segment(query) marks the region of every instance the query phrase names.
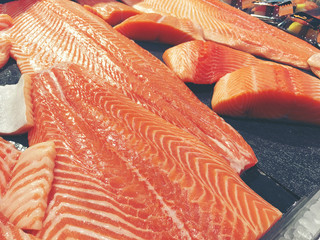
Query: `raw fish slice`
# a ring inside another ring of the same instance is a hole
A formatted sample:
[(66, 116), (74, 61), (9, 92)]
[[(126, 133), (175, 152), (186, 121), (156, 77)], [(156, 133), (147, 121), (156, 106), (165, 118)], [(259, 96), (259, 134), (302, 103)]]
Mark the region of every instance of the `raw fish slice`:
[[(0, 5), (0, 14), (9, 16), (13, 19), (19, 15), (23, 13), (28, 9), (33, 6), (36, 1), (41, 1), (39, 0), (26, 0), (18, 1), (20, 0), (16, 0), (12, 1), (8, 1), (7, 3), (1, 4)], [(4, 18), (0, 19), (1, 20), (7, 22)], [(12, 22), (13, 24), (13, 21)]]
[[(48, 68), (56, 63), (67, 62), (75, 63), (100, 76), (103, 81), (107, 82), (122, 90), (125, 94), (138, 103), (175, 125), (193, 134), (219, 154), (230, 162), (231, 166), (239, 173), (255, 164), (257, 160), (251, 148), (238, 133), (205, 105), (201, 103), (185, 84), (174, 75), (161, 61), (115, 30), (98, 17), (87, 11), (76, 2), (57, 0), (42, 0), (27, 8), (25, 13), (21, 12), (14, 20), (14, 25), (6, 31), (12, 42), (11, 55), (15, 58), (22, 73), (31, 73)], [(25, 1), (29, 4), (29, 0), (23, 0), (18, 7), (22, 7)], [(6, 8), (10, 13), (14, 10)]]
[(226, 238), (234, 239), (259, 238), (282, 214), (266, 202), (243, 183), (240, 177), (230, 168), (229, 164), (196, 138), (136, 104), (113, 87), (102, 83), (91, 73), (87, 73), (76, 66), (70, 66), (66, 69), (56, 68), (33, 76), (33, 92), (35, 119), (35, 126), (29, 133), (30, 144), (54, 139), (57, 147), (57, 157), (54, 183), (44, 227), (37, 236), (47, 239), (67, 238), (72, 236), (78, 239), (103, 239), (108, 237), (118, 239), (203, 239)]
[(13, 21), (11, 17), (7, 14), (0, 14), (0, 31), (5, 29), (11, 26), (12, 25), (12, 21)]
[(78, 3), (82, 5), (84, 5), (93, 6), (97, 4), (104, 3), (117, 2), (117, 0), (77, 0)]
[(312, 72), (317, 76), (320, 78), (320, 54), (316, 54), (312, 56), (308, 59), (308, 63), (310, 67)]
[(192, 82), (198, 84), (211, 84), (216, 82), (223, 76), (243, 67), (257, 64), (261, 62), (261, 61), (250, 54), (227, 47), (211, 41), (203, 41), (195, 40), (172, 47), (166, 50), (163, 55), (163, 60), (170, 69), (184, 82)]
[[(0, 36), (0, 68), (2, 68), (8, 61), (10, 57), (11, 42), (9, 40), (5, 39), (2, 39)], [(0, 23), (1, 25), (1, 21)]]
[(228, 74), (220, 79), (215, 86), (212, 101), (212, 107), (218, 114), (236, 116), (248, 116), (258, 118), (287, 118), (292, 120), (305, 122), (309, 123), (320, 124), (320, 80), (294, 68), (290, 68), (279, 65), (262, 64), (243, 68), (232, 73)]
[(20, 229), (9, 222), (7, 218), (0, 212), (0, 239), (3, 240), (40, 240), (40, 239), (30, 234), (28, 234), (24, 232)]
[(0, 86), (0, 117), (1, 115), (0, 124), (0, 134), (3, 135), (14, 134), (18, 134), (26, 132), (33, 126), (33, 118), (31, 102), (30, 96), (31, 86), (30, 79), (26, 76), (22, 76), (17, 84), (11, 85)]
[(137, 10), (125, 4), (115, 1), (110, 1), (105, 3), (103, 2), (92, 5), (84, 5), (85, 8), (89, 11), (95, 14), (104, 20), (109, 24), (112, 26), (114, 26), (120, 23), (130, 17), (141, 13)]
[(194, 23), (188, 19), (179, 19), (175, 17), (169, 16), (163, 16), (159, 14), (155, 13), (144, 13), (138, 15), (132, 16), (116, 26), (114, 28), (122, 34), (129, 38), (134, 40), (159, 42), (169, 44), (176, 45), (185, 42), (193, 40), (203, 40), (203, 33), (201, 27)]
[(56, 155), (54, 143), (52, 142), (47, 142), (34, 145), (28, 148), (23, 152), (22, 152), (11, 173), (11, 179), (7, 187), (7, 191), (0, 201), (0, 210), (2, 214), (8, 218), (11, 223), (20, 228), (26, 230), (38, 230), (42, 228), (42, 222), (47, 206), (47, 200), (53, 178), (53, 174), (54, 160)]
[(170, 15), (180, 18), (187, 18), (199, 24), (203, 29), (206, 40), (210, 40), (259, 56), (305, 69), (310, 69), (307, 60), (314, 54), (320, 52), (320, 50), (312, 46), (305, 41), (291, 35), (254, 17), (219, 0), (186, 0), (182, 1), (178, 0), (124, 0), (124, 2), (143, 12), (153, 12)]
[(0, 199), (1, 199), (6, 190), (6, 188), (11, 178), (11, 172), (19, 157), (21, 153), (21, 152), (17, 150), (13, 144), (7, 141), (0, 137)]

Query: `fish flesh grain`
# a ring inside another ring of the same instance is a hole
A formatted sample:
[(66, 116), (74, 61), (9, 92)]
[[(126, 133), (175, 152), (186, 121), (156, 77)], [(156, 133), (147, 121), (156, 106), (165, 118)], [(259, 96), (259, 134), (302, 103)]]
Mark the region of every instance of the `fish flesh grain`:
[[(11, 45), (10, 41), (5, 39), (0, 35), (0, 68), (1, 68), (6, 64), (10, 57), (9, 54), (11, 46)], [(11, 25), (12, 27), (12, 19), (9, 15), (5, 14), (0, 14), (0, 31), (9, 28)]]
[(0, 212), (0, 239), (3, 240), (41, 240), (31, 234), (26, 233), (22, 230), (14, 225)]
[(75, 1), (82, 5), (94, 6), (94, 5), (98, 4), (102, 4), (114, 2), (119, 2), (116, 0), (77, 0)]
[(196, 40), (192, 41), (186, 42), (170, 48), (165, 51), (162, 57), (166, 65), (184, 82), (191, 82), (197, 84), (211, 84), (216, 82), (226, 74), (247, 66), (255, 65), (261, 63), (262, 61), (250, 54), (210, 41), (204, 41)]
[(11, 172), (11, 178), (6, 188), (6, 192), (0, 197), (0, 212), (9, 219), (9, 221), (19, 228), (26, 230), (38, 230), (42, 228), (42, 222), (47, 206), (47, 201), (48, 195), (51, 189), (51, 185), (53, 178), (53, 170), (56, 153), (54, 142), (45, 142), (43, 143), (39, 143), (28, 148), (20, 154), (19, 158)]
[[(97, 1), (91, 1), (91, 5), (88, 5), (88, 3), (84, 5), (81, 3), (87, 10), (93, 13), (101, 18), (105, 21), (112, 26), (119, 24), (125, 20), (130, 17), (141, 13), (141, 12), (123, 3), (115, 1), (109, 1), (105, 2)], [(94, 3), (97, 2), (99, 3)]]
[(47, 200), (53, 178), (53, 172), (54, 162), (56, 154), (54, 142), (47, 142), (35, 144), (22, 152), (17, 150), (13, 144), (1, 138), (0, 139), (1, 150), (0, 155), (1, 166), (0, 170), (1, 182), (0, 209), (0, 213), (8, 219), (12, 224), (21, 229), (28, 230), (38, 230), (42, 228), (42, 222), (47, 206)]
[(136, 15), (129, 18), (114, 27), (117, 31), (129, 38), (133, 40), (159, 42), (167, 44), (176, 45), (185, 42), (193, 40), (203, 40), (203, 33), (201, 27), (195, 24), (188, 19), (179, 19), (175, 17), (169, 16), (164, 16), (160, 14), (154, 13), (141, 13), (143, 14)]
[(19, 134), (24, 133), (28, 131), (33, 125), (33, 116), (30, 96), (31, 86), (30, 80), (27, 75), (20, 78), (18, 83), (14, 85), (8, 85), (0, 86), (0, 116), (1, 114), (0, 123), (0, 135)]
[(9, 53), (17, 62), (19, 68), (22, 73), (32, 73), (49, 68), (55, 64), (66, 62), (78, 64), (87, 70), (100, 76), (103, 82), (108, 83), (116, 87), (133, 100), (173, 124), (194, 135), (223, 157), (228, 160), (235, 171), (239, 173), (256, 164), (257, 160), (252, 150), (239, 133), (199, 100), (185, 84), (179, 79), (161, 61), (126, 37), (119, 33), (97, 16), (87, 11), (80, 5), (71, 1), (53, 0), (36, 1), (32, 0), (24, 0), (11, 5), (9, 3), (2, 6), (3, 11), (13, 17), (14, 26), (2, 32), (11, 41), (12, 47)]
[(1, 137), (0, 138), (0, 196), (1, 196), (5, 193), (6, 189), (7, 186), (11, 178), (11, 172), (17, 161), (20, 156), (21, 152), (16, 149), (13, 143), (11, 143), (5, 140)]
[(320, 50), (303, 40), (289, 34), (254, 17), (219, 0), (186, 0), (182, 1), (178, 0), (124, 0), (122, 1), (142, 12), (154, 12), (174, 16), (180, 18), (188, 18), (201, 26), (204, 32), (205, 40), (209, 40), (226, 45), (233, 48), (275, 61), (295, 66), (301, 68), (306, 69), (310, 68), (307, 60), (313, 55), (320, 52)]
[(315, 54), (308, 59), (308, 63), (310, 67), (312, 72), (318, 77), (320, 78), (320, 54)]
[(264, 118), (271, 119), (286, 118), (292, 120), (315, 124), (320, 124), (320, 83), (319, 79), (294, 68), (289, 68), (279, 65), (260, 64), (254, 66), (246, 67), (226, 75), (216, 83), (212, 99), (212, 106), (213, 110), (222, 115), (241, 116), (248, 116), (256, 118)]
[(45, 239), (66, 239), (72, 237), (78, 239), (244, 239), (258, 239), (281, 217), (281, 213), (250, 189), (221, 157), (192, 135), (173, 125), (134, 102), (113, 86), (101, 83), (100, 78), (75, 65), (62, 65), (31, 76), (33, 83), (32, 95), (35, 117), (35, 125), (29, 133), (29, 145), (54, 140), (57, 151), (53, 185), (43, 226), (36, 236)]
[(5, 14), (0, 14), (0, 30), (3, 30), (11, 26), (12, 26), (12, 21), (13, 21), (11, 17), (9, 15)]
[[(10, 57), (9, 53), (10, 53), (11, 46), (11, 42), (10, 41), (6, 39), (2, 39), (0, 35), (0, 68), (2, 68), (8, 61)], [(1, 18), (0, 20), (1, 22)]]

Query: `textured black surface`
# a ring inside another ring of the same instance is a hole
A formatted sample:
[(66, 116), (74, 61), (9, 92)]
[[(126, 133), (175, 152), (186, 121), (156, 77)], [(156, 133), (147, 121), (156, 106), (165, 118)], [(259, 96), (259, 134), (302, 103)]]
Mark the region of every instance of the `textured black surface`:
[(320, 186), (320, 127), (286, 122), (276, 121), (244, 120), (225, 117), (226, 121), (239, 131), (253, 149), (259, 161), (257, 165), (263, 172), (277, 180), (280, 184), (300, 197), (305, 196)]

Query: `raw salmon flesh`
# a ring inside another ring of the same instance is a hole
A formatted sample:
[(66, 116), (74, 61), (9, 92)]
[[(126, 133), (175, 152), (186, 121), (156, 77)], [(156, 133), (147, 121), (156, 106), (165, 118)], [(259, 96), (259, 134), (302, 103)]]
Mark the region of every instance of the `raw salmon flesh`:
[[(47, 207), (47, 201), (48, 195), (51, 189), (51, 185), (53, 178), (53, 173), (54, 163), (56, 155), (55, 146), (53, 141), (39, 143), (28, 148), (22, 152), (17, 150), (13, 144), (1, 138), (0, 139), (0, 164), (1, 189), (0, 200), (0, 213), (18, 228), (25, 230), (40, 230), (42, 227), (43, 218)], [(0, 232), (0, 238), (2, 239)]]
[(320, 50), (314, 47), (305, 41), (287, 33), (256, 18), (219, 0), (124, 0), (122, 1), (142, 12), (155, 12), (161, 14), (174, 16), (180, 18), (187, 18), (200, 25), (203, 29), (206, 40), (210, 40), (219, 43), (262, 57), (301, 68), (308, 69), (310, 68), (307, 61), (311, 56), (320, 52)]
[[(136, 26), (147, 26), (150, 19), (157, 32), (169, 21), (160, 36), (165, 36), (173, 21), (186, 22), (201, 36), (183, 40), (202, 39), (192, 42), (203, 46), (229, 51), (212, 42), (204, 42), (203, 37), (209, 39), (213, 36), (215, 41), (246, 51), (253, 46), (255, 54), (277, 60), (285, 49), (285, 36), (261, 24), (261, 36), (266, 30), (275, 39), (261, 43), (256, 36), (249, 38), (246, 34), (256, 29), (245, 16), (213, 0), (186, 0), (180, 2), (181, 14), (177, 12), (176, 1), (125, 1), (133, 7), (124, 8), (117, 0), (79, 0), (80, 4), (67, 0), (19, 0), (0, 5), (0, 65), (4, 65), (10, 56), (15, 59), (27, 85), (21, 87), (20, 99), (24, 99), (28, 111), (23, 111), (27, 124), (29, 148), (22, 152), (14, 148), (12, 144), (0, 138), (0, 239), (89, 239), (255, 239), (259, 239), (282, 217), (282, 213), (258, 195), (243, 182), (239, 174), (257, 163), (255, 154), (239, 133), (199, 100), (184, 83), (165, 64), (124, 35), (135, 39), (126, 32), (120, 33), (124, 25), (136, 31)], [(284, 55), (284, 62), (308, 69), (307, 59), (317, 53), (313, 48), (307, 48), (301, 53)], [(244, 66), (256, 60), (252, 55), (238, 53)], [(274, 75), (291, 76), (290, 68), (278, 66)], [(212, 26), (217, 27), (217, 35), (207, 30)], [(183, 28), (182, 24), (172, 32), (171, 37)], [(234, 14), (239, 15), (233, 21), (227, 18)], [(210, 16), (212, 20), (195, 21)], [(222, 14), (213, 13), (218, 6)], [(135, 16), (122, 15), (121, 11)], [(155, 40), (164, 42), (158, 35)], [(264, 44), (266, 48), (256, 52)], [(185, 7), (190, 8), (186, 15)], [(114, 29), (110, 24), (117, 25)]]
[(170, 48), (165, 51), (162, 57), (166, 65), (184, 82), (191, 82), (197, 84), (211, 84), (216, 82), (225, 75), (243, 67), (257, 64), (262, 61), (250, 54), (210, 41), (204, 41), (197, 40), (186, 42)]
[(45, 239), (64, 239), (72, 236), (78, 239), (103, 239), (108, 237), (119, 239), (256, 239), (261, 236), (281, 217), (281, 213), (252, 191), (231, 168), (227, 162), (192, 135), (173, 125), (135, 103), (114, 87), (101, 83), (100, 77), (87, 72), (74, 65), (64, 65), (32, 75), (35, 119), (35, 127), (29, 132), (29, 141), (31, 145), (45, 141), (55, 141), (57, 154), (53, 185), (43, 226), (36, 236)]
[(130, 17), (141, 13), (137, 10), (123, 3), (115, 1), (116, 0), (108, 1), (90, 1), (84, 0), (86, 1), (77, 1), (81, 4), (84, 5), (85, 8), (98, 16), (112, 26), (114, 26), (120, 23)]
[(129, 38), (134, 40), (145, 41), (159, 42), (168, 44), (175, 45), (193, 40), (203, 40), (203, 33), (201, 27), (195, 24), (189, 19), (179, 19), (175, 17), (169, 16), (163, 16), (159, 14), (155, 13), (141, 13), (143, 14), (136, 15), (129, 18), (114, 27), (118, 31), (122, 34)]
[(13, 17), (13, 26), (7, 30), (3, 31), (12, 44), (10, 54), (15, 59), (22, 73), (32, 73), (46, 69), (58, 63), (65, 62), (75, 63), (100, 76), (102, 81), (109, 83), (122, 90), (124, 94), (128, 96), (136, 102), (177, 126), (193, 134), (230, 162), (231, 166), (239, 173), (256, 164), (257, 160), (251, 148), (237, 132), (221, 118), (200, 101), (183, 82), (176, 77), (161, 61), (115, 30), (101, 19), (95, 15), (87, 11), (80, 5), (71, 1), (53, 0), (38, 1), (34, 0), (21, 0), (19, 6), (14, 2), (10, 2), (2, 7), (3, 11)]
[(309, 123), (320, 124), (320, 83), (319, 79), (296, 69), (286, 67), (276, 64), (272, 65), (268, 64), (260, 64), (255, 66), (245, 67), (234, 72), (228, 74), (220, 79), (215, 86), (212, 101), (212, 106), (213, 110), (222, 115), (241, 116), (246, 116), (258, 118), (267, 118), (271, 119), (284, 118)]

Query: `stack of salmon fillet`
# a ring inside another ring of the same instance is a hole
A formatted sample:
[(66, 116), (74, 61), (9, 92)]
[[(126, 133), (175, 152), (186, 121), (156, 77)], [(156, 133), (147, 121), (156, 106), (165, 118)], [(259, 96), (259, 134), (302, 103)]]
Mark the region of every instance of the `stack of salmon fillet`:
[[(21, 80), (29, 83), (24, 85), (28, 90), (27, 115), (32, 116), (32, 122), (27, 117), (29, 148), (24, 152), (16, 151), (11, 143), (1, 139), (0, 160), (1, 191), (0, 200), (0, 239), (260, 239), (281, 217), (281, 212), (260, 197), (241, 180), (239, 174), (258, 163), (255, 154), (239, 133), (199, 100), (166, 65), (136, 44), (106, 22), (104, 3), (117, 1), (78, 1), (84, 6), (69, 0), (19, 0), (1, 5), (0, 36), (2, 65), (11, 57), (15, 59), (22, 74)], [(201, 26), (203, 33), (197, 34), (196, 41), (213, 41), (275, 60), (295, 64), (302, 68), (310, 68), (307, 62), (310, 57), (319, 54), (318, 50), (294, 38), (296, 45), (303, 44), (306, 50), (295, 53), (288, 52), (287, 35), (222, 3), (211, 0), (151, 1), (123, 1), (136, 9), (129, 8), (127, 17), (135, 15), (143, 10), (185, 19), (188, 25)], [(257, 30), (257, 24), (274, 38), (261, 43), (261, 37), (248, 39), (248, 34)], [(206, 21), (196, 19), (206, 6), (213, 20), (205, 26)], [(242, 29), (234, 33), (210, 27), (221, 26)], [(231, 22), (224, 13), (239, 16)], [(120, 18), (112, 19), (114, 25), (125, 18), (122, 14)], [(189, 9), (188, 13), (176, 10), (179, 2), (179, 9)], [(247, 28), (241, 28), (242, 23), (238, 18), (246, 22)], [(192, 40), (185, 38), (176, 42)], [(213, 11), (217, 7), (221, 12)]]

